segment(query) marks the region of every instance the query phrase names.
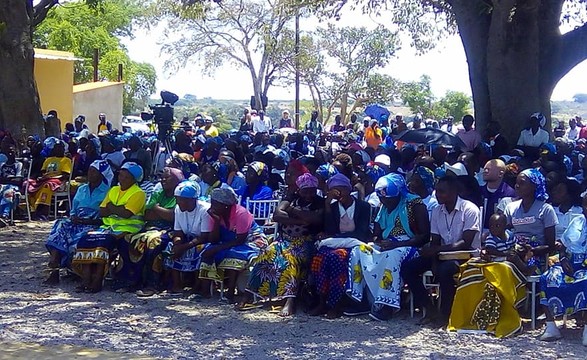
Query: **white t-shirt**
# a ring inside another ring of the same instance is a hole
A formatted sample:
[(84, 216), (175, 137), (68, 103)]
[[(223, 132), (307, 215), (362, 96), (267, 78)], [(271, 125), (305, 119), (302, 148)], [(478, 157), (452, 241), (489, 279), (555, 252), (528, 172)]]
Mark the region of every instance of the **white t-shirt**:
[(213, 220), (207, 212), (210, 207), (209, 203), (197, 200), (197, 205), (193, 211), (189, 212), (182, 212), (178, 204), (175, 208), (175, 217), (174, 230), (183, 232), (184, 234), (194, 236), (199, 236), (203, 233), (207, 233), (213, 231)]
[(540, 127), (536, 133), (537, 134), (533, 134), (531, 129), (525, 129), (521, 131), (517, 144), (518, 146), (522, 146), (539, 147), (544, 144), (548, 143), (550, 139), (549, 133)]
[(574, 141), (578, 140), (580, 128), (578, 127), (573, 128), (575, 129), (568, 128), (570, 129), (567, 129), (565, 136), (568, 140), (572, 140)]

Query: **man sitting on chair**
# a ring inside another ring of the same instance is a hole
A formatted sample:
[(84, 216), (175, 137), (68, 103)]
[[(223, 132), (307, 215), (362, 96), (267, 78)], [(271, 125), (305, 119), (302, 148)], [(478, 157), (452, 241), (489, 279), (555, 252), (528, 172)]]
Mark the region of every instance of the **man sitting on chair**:
[[(469, 250), (480, 248), (480, 239), (476, 236), (479, 231), (480, 211), (478, 207), (471, 202), (458, 197), (458, 188), (457, 179), (453, 177), (445, 177), (440, 179), (436, 187), (436, 195), (439, 206), (433, 209), (431, 216), (431, 242), (429, 247), (422, 248), (420, 256), (404, 263), (401, 269), (401, 275), (413, 294), (415, 306), (427, 310), (426, 316), (420, 323), (427, 323), (433, 321), (440, 321), (444, 326), (448, 321), (455, 293), (455, 284), (454, 275), (458, 273), (460, 262), (456, 260), (439, 260), (439, 253)], [(429, 270), (433, 271), (436, 281), (440, 284), (441, 302), (441, 312), (439, 317), (422, 281), (422, 274)]]

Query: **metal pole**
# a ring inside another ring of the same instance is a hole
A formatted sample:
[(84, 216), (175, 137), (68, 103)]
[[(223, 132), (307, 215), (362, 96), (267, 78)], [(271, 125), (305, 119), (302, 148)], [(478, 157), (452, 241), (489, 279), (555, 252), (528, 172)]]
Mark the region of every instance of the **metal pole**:
[(123, 80), (123, 64), (118, 64), (118, 82), (122, 82)]
[(99, 80), (98, 65), (99, 67), (99, 49), (95, 48), (93, 52), (93, 80), (94, 82), (98, 82)]
[(295, 24), (295, 128), (299, 130), (300, 122), (300, 64), (299, 59), (300, 51), (299, 20), (300, 16), (299, 11), (299, 5), (296, 9)]

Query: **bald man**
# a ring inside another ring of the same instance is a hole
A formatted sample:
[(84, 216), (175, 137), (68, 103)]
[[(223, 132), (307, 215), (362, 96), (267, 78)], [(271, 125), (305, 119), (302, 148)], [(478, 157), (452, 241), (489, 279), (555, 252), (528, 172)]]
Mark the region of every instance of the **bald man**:
[(504, 174), (506, 169), (506, 165), (501, 159), (491, 159), (485, 165), (483, 171), (483, 180), (487, 183), (482, 187), (483, 197), (486, 202), (486, 207), (485, 211), (484, 224), (483, 228), (488, 228), (488, 223), (489, 219), (495, 212), (497, 205), (502, 198), (509, 197), (515, 197), (515, 192), (513, 188), (503, 181)]

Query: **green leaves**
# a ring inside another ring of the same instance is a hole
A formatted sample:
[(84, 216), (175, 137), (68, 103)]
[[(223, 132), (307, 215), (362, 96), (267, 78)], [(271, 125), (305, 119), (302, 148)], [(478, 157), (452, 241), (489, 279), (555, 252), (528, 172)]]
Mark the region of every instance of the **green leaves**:
[(132, 37), (134, 25), (144, 20), (145, 8), (142, 2), (137, 0), (95, 0), (85, 1), (69, 2), (52, 10), (44, 21), (35, 29), (33, 43), (37, 47), (73, 52), (78, 57), (85, 61), (76, 61), (74, 69), (74, 83), (92, 82), (93, 74), (92, 60), (94, 48), (100, 49), (99, 76), (103, 80), (116, 81), (118, 77), (118, 65), (123, 64), (124, 81), (126, 82), (124, 96), (124, 112), (127, 113), (138, 110), (142, 110), (150, 95), (155, 91), (156, 73), (152, 65), (133, 62), (121, 42), (120, 37)]

